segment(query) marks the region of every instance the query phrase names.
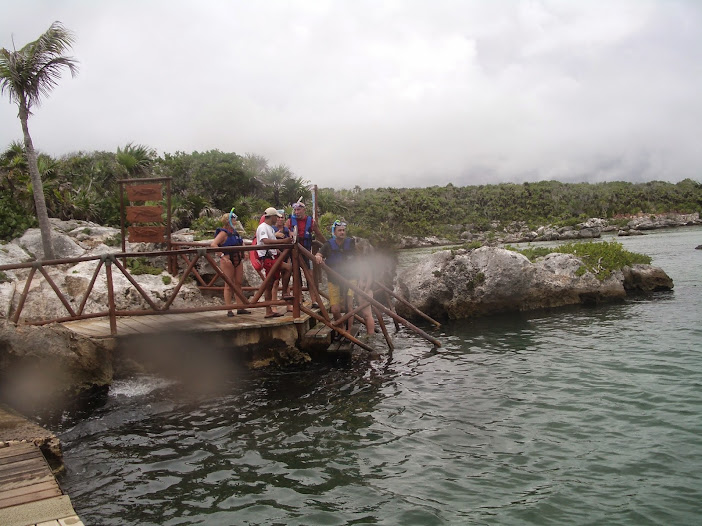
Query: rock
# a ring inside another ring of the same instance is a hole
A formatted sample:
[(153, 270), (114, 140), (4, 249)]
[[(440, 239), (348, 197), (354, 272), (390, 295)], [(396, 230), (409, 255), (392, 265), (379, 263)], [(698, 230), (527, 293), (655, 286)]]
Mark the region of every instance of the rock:
[(624, 279), (623, 285), (627, 291), (632, 291), (648, 293), (652, 292), (672, 290), (674, 285), (672, 280), (661, 268), (648, 265), (636, 264), (631, 267), (624, 267), (622, 271)]
[(635, 236), (640, 235), (644, 235), (644, 232), (637, 230), (627, 229), (625, 230), (619, 230), (617, 235), (621, 237)]
[[(81, 256), (85, 254), (86, 248), (70, 236), (60, 231), (52, 230), (52, 245), (54, 249), (56, 259), (72, 258)], [(37, 228), (31, 228), (26, 231), (23, 236), (10, 242), (17, 245), (36, 259), (43, 259), (43, 250), (40, 230)]]
[(450, 240), (433, 236), (422, 237), (412, 236), (404, 236), (399, 240), (398, 248), (402, 249), (411, 248), (419, 248), (435, 246), (443, 246), (453, 244)]
[(695, 247), (697, 250), (702, 250), (702, 245), (697, 245), (699, 246)]
[(98, 341), (81, 336), (57, 324), (42, 326), (15, 326), (9, 322), (0, 319), (0, 395), (2, 399), (22, 412), (41, 410), (54, 406), (61, 407), (70, 399), (87, 390), (108, 386), (112, 380), (112, 349)]
[[(589, 304), (624, 299), (628, 290), (661, 290), (666, 287), (672, 288), (672, 281), (646, 265), (636, 266), (629, 271), (629, 288), (625, 288), (624, 272), (613, 272), (610, 277), (602, 281), (590, 272), (581, 273), (582, 262), (572, 254), (550, 254), (533, 264), (526, 257), (516, 252), (490, 247), (482, 247), (472, 251), (464, 250), (440, 251), (430, 255), (398, 277), (396, 291), (424, 312), (432, 317), (457, 319), (503, 312), (520, 311), (577, 304)], [(409, 309), (398, 303), (397, 310), (403, 316), (413, 317)]]

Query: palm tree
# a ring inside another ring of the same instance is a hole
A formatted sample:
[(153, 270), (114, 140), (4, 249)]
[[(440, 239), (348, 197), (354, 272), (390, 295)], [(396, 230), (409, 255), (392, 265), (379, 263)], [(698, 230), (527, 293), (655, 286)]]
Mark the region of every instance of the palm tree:
[(138, 144), (129, 143), (122, 149), (118, 147), (116, 157), (118, 163), (124, 167), (127, 172), (129, 178), (133, 178), (142, 175), (148, 175), (157, 155), (155, 150), (144, 145)]
[(73, 77), (77, 71), (77, 60), (62, 55), (74, 42), (73, 34), (59, 22), (54, 22), (47, 31), (36, 40), (27, 44), (19, 50), (8, 51), (4, 48), (0, 49), (0, 93), (8, 92), (11, 102), (17, 103), (19, 110), (18, 116), (21, 122), (32, 184), (36, 211), (42, 238), (42, 242), (45, 259), (53, 259), (54, 255), (51, 239), (49, 219), (40, 175), (37, 164), (37, 157), (28, 128), (27, 122), (33, 107), (40, 105), (42, 96), (47, 96), (56, 85), (63, 69), (68, 67)]

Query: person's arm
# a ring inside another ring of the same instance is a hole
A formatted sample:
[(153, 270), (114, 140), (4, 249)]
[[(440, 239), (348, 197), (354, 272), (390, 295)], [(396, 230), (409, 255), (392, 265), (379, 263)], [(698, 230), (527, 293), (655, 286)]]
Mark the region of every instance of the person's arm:
[[(213, 240), (210, 245), (212, 247), (219, 247), (221, 244), (225, 242), (227, 238), (227, 234), (226, 231), (220, 231)], [(223, 257), (224, 253), (220, 251), (219, 256), (219, 257)]]
[(318, 264), (322, 263), (322, 261), (328, 257), (330, 248), (328, 244), (329, 243), (325, 243), (320, 250), (315, 256), (315, 258)]
[(219, 247), (222, 243), (226, 241), (227, 237), (227, 233), (224, 231), (220, 231), (216, 236), (212, 242), (210, 244), (211, 247)]

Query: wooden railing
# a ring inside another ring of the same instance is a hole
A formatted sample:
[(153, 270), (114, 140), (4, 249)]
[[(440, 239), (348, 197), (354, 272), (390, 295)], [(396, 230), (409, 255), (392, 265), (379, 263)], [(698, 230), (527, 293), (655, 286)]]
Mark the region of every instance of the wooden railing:
[[(326, 295), (320, 290), (306, 261), (310, 260), (317, 264), (313, 255), (299, 243), (283, 243), (230, 247), (216, 247), (204, 246), (174, 250), (146, 252), (123, 252), (84, 257), (39, 261), (0, 266), (0, 271), (30, 270), (17, 306), (10, 318), (12, 322), (39, 325), (109, 316), (111, 335), (117, 335), (117, 318), (124, 316), (188, 313), (222, 310), (261, 308), (292, 304), (292, 316), (297, 319), (304, 313), (322, 323), (357, 345), (369, 351), (374, 350), (344, 329), (345, 321), (352, 316), (365, 323), (357, 313), (370, 306), (375, 314), (389, 348), (393, 349), (393, 344), (383, 320), (383, 315), (389, 316), (395, 323), (403, 325), (437, 347), (442, 346), (439, 341), (397, 314), (391, 305), (385, 305), (323, 263), (319, 264), (330, 275), (355, 292), (359, 306), (347, 313), (339, 320), (332, 320), (325, 306)], [(165, 257), (172, 258), (182, 258), (187, 265), (175, 287), (160, 305), (144, 290), (129, 272), (127, 261), (132, 258)], [(242, 287), (223, 273), (211, 253), (245, 253), (252, 250), (275, 248), (280, 251), (280, 255), (258, 287)], [(216, 278), (220, 278), (231, 288), (235, 302), (231, 304), (178, 308), (172, 306), (185, 281), (191, 276), (204, 288), (212, 288)], [(89, 284), (78, 307), (74, 308), (70, 301), (47, 272), (47, 268), (78, 263), (95, 260), (96, 266)], [(38, 272), (44, 278), (66, 310), (67, 315), (48, 319), (21, 319), (22, 313), (34, 278)], [(150, 308), (125, 310), (117, 309), (113, 279), (114, 267), (129, 281)], [(289, 254), (292, 265), (292, 295), (282, 299), (261, 300), (277, 272)], [(85, 312), (86, 305), (95, 289), (95, 285), (103, 269), (108, 298), (106, 309), (96, 312)], [(207, 261), (217, 275), (210, 281), (206, 281), (195, 268), (200, 259)], [(373, 283), (371, 290), (389, 295), (400, 301), (407, 302), (379, 283)], [(317, 303), (319, 310), (306, 306), (302, 301), (303, 291), (308, 291), (313, 302)], [(438, 327), (439, 323), (415, 309), (423, 317)], [(303, 274), (308, 287), (303, 287), (302, 278)], [(253, 293), (249, 298), (244, 294), (245, 290)]]

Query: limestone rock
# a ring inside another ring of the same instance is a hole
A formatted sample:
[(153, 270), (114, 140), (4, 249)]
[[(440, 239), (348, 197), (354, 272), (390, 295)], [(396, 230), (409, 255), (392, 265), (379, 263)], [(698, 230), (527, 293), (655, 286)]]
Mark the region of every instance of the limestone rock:
[[(482, 247), (472, 251), (464, 250), (440, 251), (430, 255), (398, 277), (396, 292), (432, 317), (457, 319), (502, 312), (521, 311), (577, 304), (595, 304), (600, 302), (624, 299), (628, 290), (654, 291), (672, 289), (672, 281), (659, 269), (645, 265), (636, 265), (625, 274), (619, 270), (602, 281), (589, 272), (581, 273), (582, 262), (572, 254), (552, 253), (533, 264), (526, 257), (516, 252), (490, 247)], [(401, 315), (411, 317), (409, 309), (398, 303), (396, 307)]]
[[(80, 257), (85, 254), (86, 248), (72, 237), (60, 231), (52, 230), (52, 245), (57, 259)], [(43, 259), (44, 257), (40, 230), (37, 228), (30, 228), (19, 238), (12, 241), (11, 243), (15, 244), (37, 259)]]
[(631, 291), (646, 292), (644, 293), (670, 290), (674, 287), (672, 279), (660, 268), (648, 265), (636, 264), (631, 267), (625, 267), (622, 271), (624, 279), (623, 284), (626, 290)]
[(62, 406), (70, 398), (83, 391), (110, 385), (113, 375), (111, 349), (98, 341), (83, 337), (57, 324), (45, 326), (14, 326), (11, 322), (0, 321), (0, 396), (11, 405), (21, 410)]

